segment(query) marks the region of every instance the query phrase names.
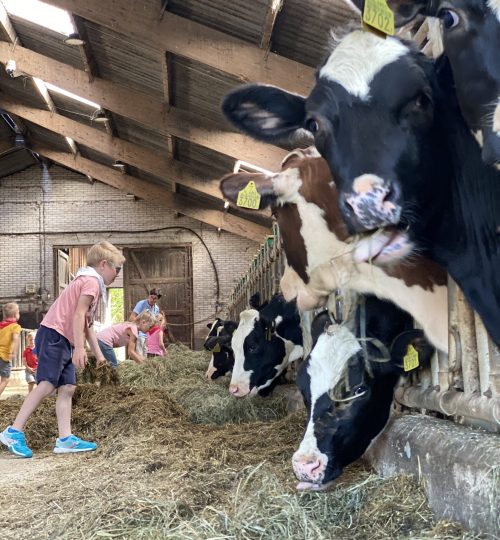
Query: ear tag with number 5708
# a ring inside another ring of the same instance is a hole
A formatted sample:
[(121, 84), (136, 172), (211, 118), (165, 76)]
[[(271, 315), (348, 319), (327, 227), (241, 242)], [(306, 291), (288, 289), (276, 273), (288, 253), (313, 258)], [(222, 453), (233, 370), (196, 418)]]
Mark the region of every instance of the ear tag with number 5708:
[(239, 207), (247, 208), (256, 210), (259, 209), (260, 204), (261, 196), (258, 192), (254, 181), (249, 181), (246, 187), (241, 190), (238, 194), (236, 205)]
[(390, 8), (387, 5), (386, 0), (366, 0), (363, 12), (363, 22), (367, 25), (387, 35), (394, 35), (395, 31), (394, 26), (394, 15)]

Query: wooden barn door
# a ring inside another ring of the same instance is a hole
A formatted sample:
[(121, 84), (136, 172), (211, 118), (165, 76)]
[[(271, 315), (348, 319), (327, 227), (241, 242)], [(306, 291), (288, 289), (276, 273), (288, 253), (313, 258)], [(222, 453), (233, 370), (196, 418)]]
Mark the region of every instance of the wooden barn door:
[(162, 296), (158, 303), (161, 309), (166, 312), (169, 323), (175, 324), (169, 327), (175, 339), (192, 348), (194, 336), (193, 327), (192, 258), (190, 244), (177, 244), (171, 246), (136, 248), (125, 248), (123, 252), (127, 260), (124, 266), (124, 290), (126, 319), (137, 302), (147, 297), (151, 288), (161, 289)]

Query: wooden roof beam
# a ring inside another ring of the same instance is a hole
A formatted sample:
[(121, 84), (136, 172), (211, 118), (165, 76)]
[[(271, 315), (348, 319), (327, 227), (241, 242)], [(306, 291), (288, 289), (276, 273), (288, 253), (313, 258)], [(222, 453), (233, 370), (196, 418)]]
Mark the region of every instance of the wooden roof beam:
[(168, 51), (188, 58), (237, 77), (243, 82), (255, 81), (276, 85), (300, 94), (308, 94), (314, 82), (314, 70), (307, 66), (264, 50), (259, 47), (167, 11), (162, 18), (158, 18), (158, 5), (150, 0), (88, 0), (45, 0), (50, 4), (66, 10), (126, 36), (159, 51)]
[(0, 24), (4, 32), (8, 37), (9, 41), (13, 44), (16, 44), (18, 41), (18, 37), (16, 32), (12, 24), (9, 16), (2, 2), (0, 2)]
[(79, 36), (85, 43), (78, 46), (79, 52), (90, 82), (92, 82), (93, 78), (99, 74), (97, 65), (94, 57), (86, 28), (83, 19), (69, 12), (69, 16), (74, 28)]
[(106, 109), (126, 117), (151, 128), (165, 135), (169, 134), (230, 156), (236, 159), (241, 159), (271, 170), (277, 168), (287, 152), (274, 146), (256, 141), (239, 133), (221, 131), (220, 125), (204, 120), (193, 114), (174, 107), (162, 115), (163, 102), (145, 93), (96, 77), (90, 85), (87, 79), (87, 75), (82, 71), (19, 46), (13, 52), (7, 43), (0, 41), (0, 62), (5, 63), (11, 58), (15, 59), (19, 69), (28, 74), (84, 97), (99, 104)]
[(35, 141), (31, 146), (31, 150), (63, 166), (102, 182), (108, 185), (144, 200), (154, 202), (174, 211), (178, 211), (187, 216), (210, 225), (257, 242), (262, 242), (269, 232), (268, 228), (219, 210), (214, 210), (181, 195), (172, 193), (161, 187), (151, 183), (113, 170), (108, 167), (96, 163), (80, 156), (74, 156), (66, 152), (54, 150)]
[(269, 0), (269, 4), (264, 25), (263, 30), (260, 46), (263, 49), (267, 51), (270, 49), (272, 34), (276, 20), (277, 16), (283, 5), (284, 0)]
[(218, 179), (207, 182), (200, 179), (186, 166), (175, 160), (119, 138), (110, 138), (100, 130), (58, 114), (52, 114), (48, 111), (17, 103), (13, 98), (0, 93), (0, 107), (4, 109), (11, 114), (66, 137), (70, 138), (83, 145), (156, 176), (222, 200)]

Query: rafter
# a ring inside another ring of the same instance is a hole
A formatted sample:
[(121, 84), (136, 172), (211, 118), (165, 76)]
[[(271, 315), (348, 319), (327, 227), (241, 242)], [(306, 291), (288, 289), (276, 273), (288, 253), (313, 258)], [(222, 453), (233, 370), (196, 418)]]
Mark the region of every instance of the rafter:
[(14, 44), (18, 41), (18, 37), (16, 32), (10, 20), (10, 18), (3, 4), (0, 1), (0, 24), (4, 32), (8, 37), (9, 41)]
[(58, 114), (52, 114), (47, 111), (18, 103), (4, 94), (0, 94), (0, 107), (12, 114), (51, 131), (72, 139), (94, 150), (109, 156), (116, 160), (122, 161), (156, 176), (222, 200), (217, 180), (207, 182), (200, 179), (186, 166), (175, 160), (149, 150), (138, 145), (118, 138), (111, 138), (99, 130)]
[(73, 26), (80, 37), (85, 43), (78, 46), (81, 58), (89, 78), (89, 82), (92, 82), (93, 78), (98, 75), (98, 71), (94, 56), (93, 55), (87, 31), (84, 23), (81, 17), (79, 17), (70, 13), (69, 15), (72, 22)]
[(16, 61), (19, 70), (98, 103), (104, 108), (133, 120), (165, 135), (173, 135), (238, 159), (242, 159), (271, 170), (277, 167), (287, 152), (274, 146), (255, 141), (241, 134), (221, 131), (220, 126), (202, 119), (193, 114), (174, 107), (163, 114), (163, 102), (149, 95), (97, 77), (90, 85), (85, 73), (68, 65), (51, 59), (22, 47), (17, 47), (12, 51), (7, 43), (0, 41), (0, 62), (6, 63), (11, 57)]
[(211, 209), (184, 196), (170, 192), (160, 186), (111, 170), (110, 168), (79, 156), (74, 156), (66, 152), (57, 151), (42, 145), (35, 141), (30, 147), (33, 151), (59, 164), (100, 181), (115, 188), (145, 200), (154, 202), (192, 218), (224, 230), (255, 241), (261, 242), (269, 232), (268, 228), (218, 210)]
[(256, 81), (280, 86), (290, 91), (302, 94), (308, 94), (314, 81), (314, 70), (297, 62), (263, 50), (256, 46), (167, 11), (162, 18), (158, 19), (158, 9), (154, 2), (147, 0), (85, 0), (47, 0), (48, 3), (78, 15), (160, 51), (169, 51), (238, 77), (243, 82)]
[(283, 0), (268, 0), (269, 4), (264, 25), (260, 46), (263, 50), (269, 50), (271, 42), (272, 34), (276, 20), (277, 16), (283, 5)]

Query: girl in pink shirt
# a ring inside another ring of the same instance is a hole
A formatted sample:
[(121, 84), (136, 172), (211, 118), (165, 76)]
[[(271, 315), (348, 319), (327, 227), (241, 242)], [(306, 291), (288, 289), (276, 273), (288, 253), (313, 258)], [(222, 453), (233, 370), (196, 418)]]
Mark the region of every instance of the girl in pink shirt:
[(164, 331), (166, 327), (166, 319), (164, 315), (160, 313), (156, 317), (156, 321), (155, 325), (151, 328), (147, 336), (146, 344), (147, 348), (147, 356), (150, 357), (162, 356), (163, 357), (167, 355), (167, 352), (163, 340), (164, 335)]
[(136, 352), (136, 345), (139, 331), (145, 333), (149, 331), (155, 322), (155, 316), (150, 312), (145, 310), (137, 316), (133, 322), (127, 321), (113, 325), (97, 333), (97, 341), (100, 349), (103, 355), (110, 364), (116, 369), (118, 364), (114, 348), (126, 346), (128, 356), (136, 362), (140, 364), (144, 362), (143, 356)]

